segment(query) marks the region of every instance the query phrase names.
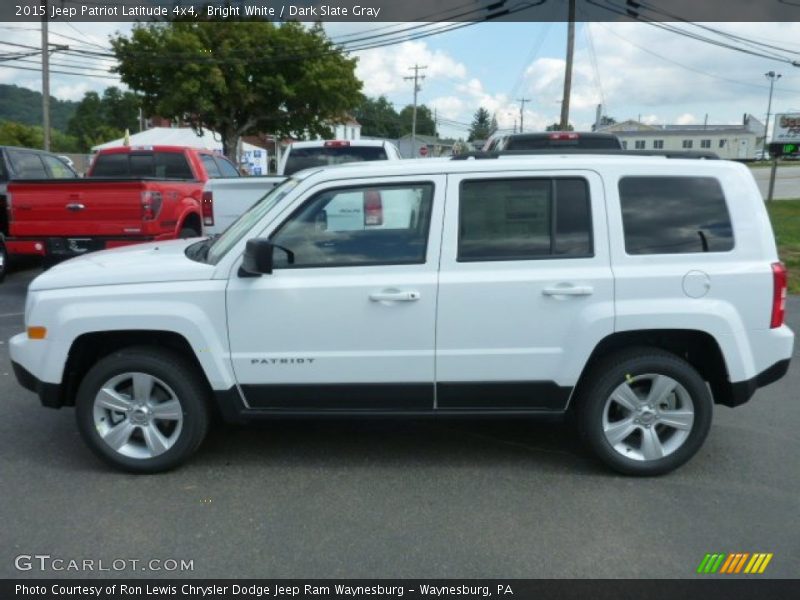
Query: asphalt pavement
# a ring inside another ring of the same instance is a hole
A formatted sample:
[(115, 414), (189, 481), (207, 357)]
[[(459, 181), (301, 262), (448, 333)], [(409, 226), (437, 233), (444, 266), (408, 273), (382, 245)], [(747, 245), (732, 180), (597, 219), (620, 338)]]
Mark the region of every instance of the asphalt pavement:
[[(800, 198), (800, 166), (789, 165), (780, 165), (776, 172), (776, 179), (773, 198), (778, 200), (787, 199), (795, 199)], [(752, 169), (755, 178), (763, 197), (767, 198), (771, 168), (761, 167)]]
[[(79, 439), (72, 409), (51, 410), (40, 407), (35, 396), (16, 385), (7, 356), (7, 338), (22, 330), (25, 287), (35, 271), (11, 273), (0, 291), (0, 577), (164, 576), (126, 563), (122, 571), (18, 571), (15, 556), (43, 554), (66, 560), (101, 560), (108, 569), (114, 560), (192, 560), (193, 571), (166, 575), (197, 577), (331, 578), (448, 577), (628, 577), (669, 578), (692, 577), (706, 552), (767, 552), (775, 554), (763, 577), (796, 577), (800, 571), (800, 361), (796, 353), (788, 377), (760, 391), (748, 405), (735, 409), (716, 406), (712, 431), (697, 457), (677, 471), (661, 478), (635, 479), (612, 474), (583, 451), (569, 425), (510, 421), (282, 421), (251, 427), (218, 427), (187, 466), (155, 477), (121, 474), (100, 463)], [(800, 329), (800, 297), (788, 302), (788, 322)]]

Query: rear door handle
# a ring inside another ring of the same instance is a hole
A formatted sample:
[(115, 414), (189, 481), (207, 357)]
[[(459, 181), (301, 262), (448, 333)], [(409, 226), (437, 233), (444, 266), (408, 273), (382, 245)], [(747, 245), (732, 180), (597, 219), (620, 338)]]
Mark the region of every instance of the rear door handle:
[(66, 209), (72, 211), (80, 211), (85, 209), (85, 205), (80, 203), (70, 203), (66, 205)]
[(369, 295), (369, 299), (374, 302), (408, 302), (420, 300), (420, 293), (416, 291), (407, 291), (392, 289), (389, 289), (378, 292), (374, 292)]
[(587, 296), (593, 294), (593, 287), (589, 286), (583, 286), (563, 285), (561, 286), (557, 286), (545, 288), (542, 290), (542, 294), (546, 296)]

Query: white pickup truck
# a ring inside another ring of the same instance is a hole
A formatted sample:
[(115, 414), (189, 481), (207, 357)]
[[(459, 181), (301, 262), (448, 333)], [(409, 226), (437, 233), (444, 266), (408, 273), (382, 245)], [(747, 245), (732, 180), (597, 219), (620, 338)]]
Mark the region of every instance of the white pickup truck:
[[(400, 153), (392, 143), (384, 140), (321, 140), (293, 143), (286, 150), (279, 165), (277, 176), (255, 176), (251, 177), (212, 179), (205, 184), (203, 197), (205, 201), (213, 206), (213, 225), (204, 225), (204, 233), (211, 235), (220, 233), (226, 229), (241, 215), (289, 175), (306, 168), (328, 166), (356, 162), (393, 161), (401, 159)], [(353, 211), (354, 206), (347, 206), (351, 219), (357, 218)], [(328, 213), (331, 218), (336, 218), (329, 209)]]
[[(25, 309), (25, 331), (11, 339), (9, 348), (15, 376), (48, 407), (75, 406), (79, 430), (87, 444), (102, 458), (127, 471), (154, 472), (177, 466), (194, 452), (205, 437), (214, 405), (230, 422), (301, 415), (398, 416), (557, 416), (572, 413), (588, 448), (607, 465), (625, 474), (652, 475), (673, 470), (696, 454), (710, 430), (715, 405), (737, 407), (788, 371), (795, 336), (784, 323), (787, 273), (780, 260), (764, 203), (749, 168), (729, 161), (620, 155), (564, 155), (465, 160), (433, 159), (303, 170), (275, 188), (217, 238), (152, 243), (88, 254), (52, 268), (31, 282)], [(369, 211), (338, 223), (328, 214), (332, 206), (357, 208), (367, 198)]]

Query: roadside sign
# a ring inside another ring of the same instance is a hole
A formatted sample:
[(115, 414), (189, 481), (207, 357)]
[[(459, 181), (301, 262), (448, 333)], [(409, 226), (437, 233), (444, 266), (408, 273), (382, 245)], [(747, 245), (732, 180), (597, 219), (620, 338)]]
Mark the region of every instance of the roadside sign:
[(425, 156), (427, 156), (428, 152), (428, 148), (425, 146), (421, 146), (419, 150), (419, 154), (424, 157)]
[(784, 114), (776, 114), (774, 123), (772, 141), (774, 143), (789, 143), (793, 142), (800, 143), (800, 113), (786, 113)]

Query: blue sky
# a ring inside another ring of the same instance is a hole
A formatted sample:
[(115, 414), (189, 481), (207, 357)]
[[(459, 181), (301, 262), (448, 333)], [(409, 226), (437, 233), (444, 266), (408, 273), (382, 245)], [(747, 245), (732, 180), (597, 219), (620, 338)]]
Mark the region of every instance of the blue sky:
[[(709, 123), (736, 123), (746, 111), (764, 119), (769, 88), (764, 73), (775, 69), (783, 75), (776, 86), (772, 113), (800, 108), (800, 68), (699, 42), (641, 23), (579, 23), (577, 27), (571, 120), (581, 130), (594, 122), (595, 105), (603, 100), (605, 113), (620, 120), (640, 118), (649, 123), (702, 123), (707, 113)], [(495, 113), (501, 127), (511, 129), (520, 112), (517, 97), (531, 98), (525, 109), (525, 130), (541, 129), (558, 118), (563, 78), (566, 26), (562, 23), (483, 23), (440, 35), (359, 53), (358, 74), (368, 95), (385, 94), (398, 109), (411, 102), (412, 86), (402, 78), (410, 74), (408, 67), (416, 63), (428, 65), (419, 101), (437, 109), (441, 132), (452, 137), (466, 137), (466, 125), (480, 105)], [(712, 27), (785, 48), (795, 58), (800, 59), (800, 23), (721, 23)], [(65, 35), (105, 46), (110, 32), (130, 29), (130, 23), (76, 23), (71, 26), (52, 24), (53, 40), (74, 43), (58, 36)], [(101, 90), (114, 81), (54, 74), (51, 85), (53, 96), (79, 100), (87, 90)], [(37, 46), (39, 38), (36, 24), (0, 24), (0, 40)], [(0, 83), (12, 83), (40, 90), (40, 76), (34, 72), (11, 69), (0, 62)], [(356, 31), (371, 30), (366, 24), (342, 23), (325, 26), (333, 38)], [(683, 23), (679, 28), (697, 33), (700, 29)]]

